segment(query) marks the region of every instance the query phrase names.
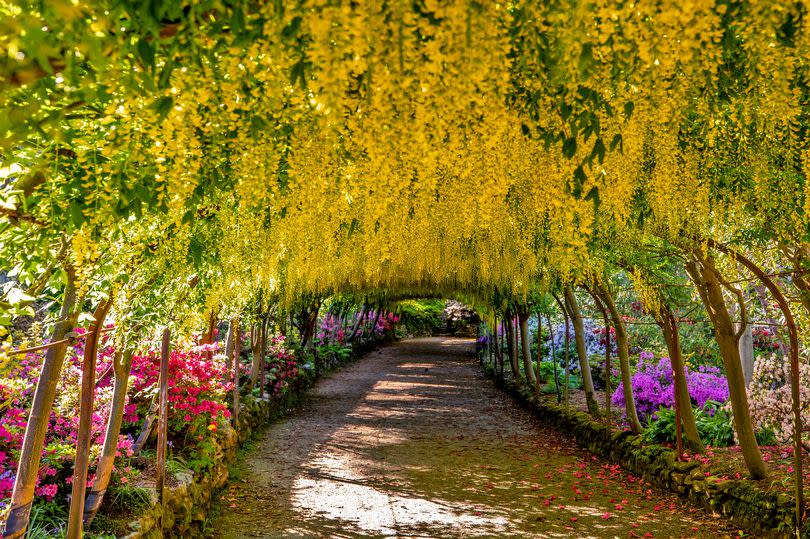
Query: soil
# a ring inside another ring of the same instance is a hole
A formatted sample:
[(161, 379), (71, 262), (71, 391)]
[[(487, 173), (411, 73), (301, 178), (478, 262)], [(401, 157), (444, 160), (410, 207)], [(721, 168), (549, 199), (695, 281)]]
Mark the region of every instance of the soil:
[(474, 340), (449, 337), (411, 339), (380, 349), (316, 384), (306, 402), (287, 419), (271, 426), (243, 460), (207, 526), (207, 537), (221, 539), (252, 537), (408, 538), (503, 537), (694, 537), (717, 538), (738, 536), (741, 532), (668, 492), (656, 488), (581, 449), (567, 436), (544, 425), (484, 378), (474, 356)]

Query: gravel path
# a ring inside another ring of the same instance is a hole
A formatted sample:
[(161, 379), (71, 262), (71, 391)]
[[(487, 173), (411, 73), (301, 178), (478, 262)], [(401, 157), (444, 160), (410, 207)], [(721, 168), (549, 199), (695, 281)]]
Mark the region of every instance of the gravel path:
[(416, 538), (483, 537), (733, 537), (735, 530), (668, 493), (659, 490), (578, 448), (568, 437), (541, 424), (483, 378), (473, 356), (473, 340), (451, 338), (424, 338), (401, 342), (372, 353), (315, 385), (307, 402), (289, 418), (270, 427), (236, 472), (238, 478), (223, 495), (213, 518), (207, 523), (208, 537), (220, 539), (251, 537), (318, 537), (341, 538), (369, 537)]

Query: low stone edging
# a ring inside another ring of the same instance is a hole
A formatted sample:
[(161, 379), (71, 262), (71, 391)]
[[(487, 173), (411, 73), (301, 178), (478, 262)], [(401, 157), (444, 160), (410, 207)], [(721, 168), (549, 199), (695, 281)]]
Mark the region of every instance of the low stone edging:
[[(279, 400), (268, 398), (263, 399), (248, 397), (243, 399), (240, 408), (238, 430), (229, 425), (221, 430), (215, 442), (218, 447), (214, 455), (215, 465), (198, 476), (190, 470), (172, 475), (177, 484), (167, 489), (167, 497), (165, 509), (159, 504), (156, 491), (151, 490), (150, 507), (144, 510), (141, 516), (129, 523), (130, 534), (124, 535), (125, 539), (151, 539), (165, 537), (187, 537), (200, 527), (205, 520), (214, 495), (227, 484), (229, 476), (229, 466), (235, 462), (238, 447), (253, 435), (258, 427), (264, 426), (280, 416), (297, 402), (306, 388), (302, 388), (299, 392), (289, 394)], [(162, 516), (163, 524), (158, 526)]]
[[(229, 477), (229, 466), (236, 461), (238, 447), (255, 435), (260, 428), (285, 415), (288, 410), (296, 405), (314, 382), (326, 375), (332, 370), (340, 368), (363, 356), (375, 347), (391, 342), (392, 338), (384, 338), (377, 341), (369, 341), (361, 344), (354, 349), (350, 358), (331, 369), (321, 372), (307, 383), (297, 387), (280, 399), (244, 396), (241, 401), (237, 430), (230, 425), (220, 430), (215, 441), (218, 447), (214, 455), (216, 463), (212, 468), (197, 476), (191, 470), (173, 475), (176, 485), (167, 489), (167, 499), (165, 508), (160, 506), (155, 488), (150, 490), (150, 506), (144, 510), (139, 517), (128, 524), (130, 532), (122, 539), (156, 539), (164, 537), (187, 537), (199, 534), (198, 530), (206, 518), (215, 495), (227, 484)], [(162, 516), (163, 524), (158, 526)]]
[[(673, 449), (657, 444), (644, 443), (642, 436), (626, 431), (618, 431), (592, 419), (587, 413), (551, 403), (538, 403), (533, 396), (518, 388), (510, 381), (506, 386), (507, 392), (544, 422), (574, 437), (578, 443), (592, 453), (607, 458), (648, 482), (660, 485), (673, 491), (708, 510), (721, 514), (737, 526), (757, 535), (772, 538), (785, 538), (794, 536), (795, 511), (794, 498), (786, 493), (769, 493), (759, 489), (752, 480), (725, 479), (711, 474), (708, 468), (695, 461), (684, 462), (676, 461), (676, 453)], [(810, 537), (810, 530), (806, 524), (802, 531), (801, 537)]]

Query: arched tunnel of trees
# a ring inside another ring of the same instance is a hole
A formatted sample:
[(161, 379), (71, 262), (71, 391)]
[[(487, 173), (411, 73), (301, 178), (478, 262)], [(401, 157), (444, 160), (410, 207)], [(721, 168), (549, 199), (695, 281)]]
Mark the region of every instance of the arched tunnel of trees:
[[(752, 534), (784, 536), (805, 534), (810, 412), (810, 276), (810, 188), (810, 35), (808, 1), (701, 0), (407, 1), (287, 0), (7, 1), (0, 3), (0, 507), (4, 537), (317, 536), (713, 537)], [(180, 490), (194, 503), (176, 508)], [(236, 446), (255, 447), (234, 461)]]

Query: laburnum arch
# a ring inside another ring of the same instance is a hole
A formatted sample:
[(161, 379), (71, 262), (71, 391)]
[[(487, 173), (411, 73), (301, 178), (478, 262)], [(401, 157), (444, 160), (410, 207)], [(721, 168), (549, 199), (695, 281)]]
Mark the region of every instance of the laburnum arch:
[[(573, 287), (585, 287), (604, 303), (606, 315), (620, 323), (608, 286), (611, 274), (626, 272), (676, 348), (677, 320), (671, 309), (673, 282), (690, 283), (708, 311), (729, 372), (737, 434), (753, 477), (766, 473), (754, 439), (744, 389), (734, 388), (736, 328), (729, 310), (739, 297), (730, 275), (752, 274), (768, 287), (795, 336), (789, 348), (794, 367), (810, 314), (807, 173), (810, 39), (808, 2), (754, 2), (683, 0), (506, 2), (464, 0), (397, 2), (330, 1), (56, 2), (11, 1), (0, 5), (0, 265), (12, 277), (1, 300), (6, 324), (36, 299), (51, 298), (63, 307), (51, 338), (58, 341), (74, 327), (84, 304), (110, 300), (119, 342), (131, 342), (165, 323), (189, 331), (207, 327), (212, 313), (242, 313), (257, 296), (294, 310), (332, 294), (382, 297), (442, 293), (462, 296), (487, 317), (520, 316), (521, 307), (547, 293), (557, 294), (577, 321)], [(24, 508), (32, 498), (42, 434), (31, 426), (20, 474), (13, 504)], [(54, 348), (45, 362), (58, 374), (61, 350)], [(39, 402), (46, 417), (53, 397), (44, 392)], [(797, 454), (803, 430), (796, 411)], [(792, 277), (775, 282), (770, 276), (776, 271)]]

